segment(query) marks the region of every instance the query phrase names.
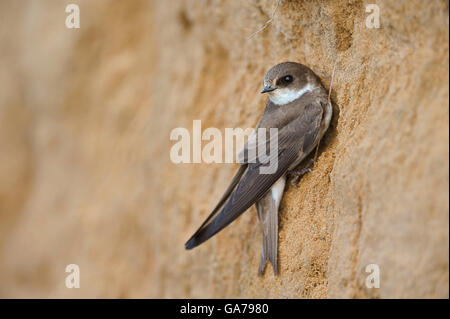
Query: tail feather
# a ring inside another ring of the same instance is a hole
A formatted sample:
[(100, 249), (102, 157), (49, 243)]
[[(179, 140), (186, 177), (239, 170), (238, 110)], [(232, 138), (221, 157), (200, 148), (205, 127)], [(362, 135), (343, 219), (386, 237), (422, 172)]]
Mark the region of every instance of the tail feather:
[(256, 204), (257, 211), (262, 231), (262, 247), (259, 267), (258, 270), (258, 275), (262, 275), (267, 261), (269, 261), (272, 265), (274, 275), (278, 275), (277, 255), (278, 243), (278, 211), (285, 185), (286, 179), (283, 175), (260, 200)]
[(262, 245), (260, 261), (258, 271), (258, 275), (262, 275), (268, 260), (272, 265), (273, 271), (276, 276), (278, 274), (277, 259), (278, 233), (278, 208), (273, 201), (270, 192), (265, 197), (258, 202), (257, 207), (258, 215), (262, 230)]

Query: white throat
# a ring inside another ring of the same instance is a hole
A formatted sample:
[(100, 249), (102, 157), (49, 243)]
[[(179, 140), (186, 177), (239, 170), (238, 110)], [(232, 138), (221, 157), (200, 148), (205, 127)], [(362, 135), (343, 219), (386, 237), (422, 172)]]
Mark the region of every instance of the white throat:
[(294, 90), (285, 88), (283, 89), (277, 89), (270, 94), (269, 98), (274, 104), (281, 105), (287, 104), (299, 98), (306, 93), (312, 91), (317, 87), (313, 87), (313, 86), (309, 84), (299, 90)]

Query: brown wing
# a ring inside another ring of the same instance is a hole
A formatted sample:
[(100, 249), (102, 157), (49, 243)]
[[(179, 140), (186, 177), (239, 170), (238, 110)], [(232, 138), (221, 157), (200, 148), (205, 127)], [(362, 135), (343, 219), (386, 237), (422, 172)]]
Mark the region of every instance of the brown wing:
[(261, 198), (279, 178), (285, 174), (291, 164), (296, 160), (299, 155), (304, 150), (310, 149), (311, 144), (315, 142), (319, 129), (322, 117), (322, 106), (318, 103), (313, 103), (306, 106), (303, 113), (288, 124), (278, 131), (278, 150), (275, 154), (278, 158), (278, 166), (276, 170), (273, 174), (260, 174), (260, 168), (263, 164), (259, 162), (255, 163), (249, 163), (243, 175), (231, 193), (229, 198), (215, 218), (211, 220), (211, 215), (188, 241), (185, 245), (186, 249), (191, 249), (199, 245), (227, 226)]
[(194, 235), (191, 237), (195, 237), (206, 224), (215, 216), (226, 201), (227, 200), (237, 184), (241, 178), (247, 167), (247, 165), (245, 164), (240, 166), (238, 170), (235, 174), (227, 189), (221, 198), (216, 206), (210, 214), (205, 220)]

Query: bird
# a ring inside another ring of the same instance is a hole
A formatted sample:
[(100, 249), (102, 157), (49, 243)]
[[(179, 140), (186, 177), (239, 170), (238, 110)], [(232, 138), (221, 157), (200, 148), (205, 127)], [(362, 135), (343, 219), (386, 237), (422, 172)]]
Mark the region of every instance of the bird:
[[(258, 275), (263, 275), (267, 262), (271, 263), (274, 275), (278, 275), (277, 253), (278, 247), (278, 212), (285, 187), (287, 178), (293, 176), (292, 182), (296, 183), (299, 177), (307, 172), (311, 171), (310, 166), (314, 159), (304, 169), (295, 169), (317, 146), (330, 125), (333, 111), (331, 102), (327, 91), (322, 84), (319, 77), (309, 68), (302, 64), (294, 62), (284, 62), (271, 67), (264, 77), (262, 93), (268, 95), (267, 103), (262, 115), (259, 120), (254, 133), (250, 137), (239, 155), (242, 160), (238, 169), (220, 200), (207, 218), (185, 244), (185, 248), (189, 250), (201, 244), (219, 232), (235, 220), (249, 208), (255, 204), (262, 233), (262, 244)], [(276, 168), (270, 174), (261, 172), (260, 168), (264, 165), (259, 154), (254, 150), (261, 146), (271, 147), (270, 140), (272, 136), (265, 139), (259, 139), (256, 133), (259, 129), (269, 129), (277, 128), (277, 149), (274, 153), (277, 161)]]

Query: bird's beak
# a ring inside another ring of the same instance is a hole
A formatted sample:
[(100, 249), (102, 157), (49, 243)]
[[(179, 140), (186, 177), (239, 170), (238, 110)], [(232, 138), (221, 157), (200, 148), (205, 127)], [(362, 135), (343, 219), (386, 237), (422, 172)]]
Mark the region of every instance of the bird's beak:
[(277, 87), (268, 86), (264, 86), (263, 90), (259, 93), (265, 93), (273, 91), (277, 89)]

